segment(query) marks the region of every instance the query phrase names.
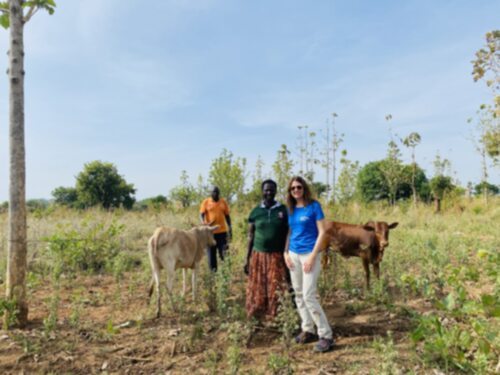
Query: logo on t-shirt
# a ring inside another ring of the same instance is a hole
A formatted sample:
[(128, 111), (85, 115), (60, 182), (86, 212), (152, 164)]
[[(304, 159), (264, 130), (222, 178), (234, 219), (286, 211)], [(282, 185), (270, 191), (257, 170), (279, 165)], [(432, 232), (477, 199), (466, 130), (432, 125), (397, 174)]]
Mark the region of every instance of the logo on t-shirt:
[(300, 222), (305, 222), (309, 220), (309, 217), (307, 216), (301, 216), (299, 219)]
[(284, 216), (283, 212), (278, 212), (278, 217), (279, 219), (283, 219), (284, 217)]

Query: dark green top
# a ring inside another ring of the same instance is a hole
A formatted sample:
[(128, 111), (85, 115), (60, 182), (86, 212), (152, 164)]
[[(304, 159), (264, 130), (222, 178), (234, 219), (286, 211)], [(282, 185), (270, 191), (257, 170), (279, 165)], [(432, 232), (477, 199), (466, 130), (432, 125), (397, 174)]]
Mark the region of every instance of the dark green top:
[(250, 214), (248, 221), (255, 225), (254, 244), (253, 248), (255, 251), (268, 253), (273, 252), (283, 252), (285, 247), (286, 239), (288, 231), (288, 219), (287, 210), (285, 206), (278, 202), (268, 210), (263, 204), (261, 204), (254, 208)]

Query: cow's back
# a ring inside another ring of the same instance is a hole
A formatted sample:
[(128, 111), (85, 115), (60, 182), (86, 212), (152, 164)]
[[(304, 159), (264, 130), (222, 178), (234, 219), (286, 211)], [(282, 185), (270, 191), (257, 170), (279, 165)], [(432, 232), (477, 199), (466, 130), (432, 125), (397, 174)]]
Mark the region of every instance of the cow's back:
[(151, 240), (156, 242), (156, 256), (160, 261), (161, 265), (165, 268), (167, 264), (175, 263), (175, 268), (183, 267), (184, 268), (189, 268), (193, 266), (195, 256), (196, 244), (196, 239), (194, 235), (188, 231), (181, 230), (167, 227), (161, 227), (156, 229)]
[(345, 256), (358, 256), (362, 257), (370, 254), (375, 244), (375, 235), (374, 233), (363, 228), (363, 226), (345, 223), (335, 222), (327, 222), (325, 228), (329, 243), (333, 250), (339, 252)]

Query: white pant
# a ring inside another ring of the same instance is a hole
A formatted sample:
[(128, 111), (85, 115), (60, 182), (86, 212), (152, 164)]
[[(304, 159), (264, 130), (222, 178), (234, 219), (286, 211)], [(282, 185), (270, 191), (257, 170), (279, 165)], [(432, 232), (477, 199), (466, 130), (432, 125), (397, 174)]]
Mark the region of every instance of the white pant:
[(295, 299), (302, 322), (301, 327), (302, 331), (307, 332), (314, 333), (314, 325), (316, 325), (319, 337), (328, 339), (332, 339), (332, 332), (324, 312), (318, 301), (317, 294), (317, 283), (321, 269), (320, 258), (319, 253), (311, 270), (308, 274), (303, 271), (303, 264), (311, 254), (297, 254), (290, 251), (289, 254), (293, 264), (293, 270), (290, 270), (292, 284), (295, 294)]

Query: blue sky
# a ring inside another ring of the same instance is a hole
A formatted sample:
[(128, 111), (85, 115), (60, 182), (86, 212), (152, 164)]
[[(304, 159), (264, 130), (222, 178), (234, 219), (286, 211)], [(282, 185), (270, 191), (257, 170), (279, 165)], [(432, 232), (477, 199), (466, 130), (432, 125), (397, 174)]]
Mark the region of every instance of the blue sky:
[[(484, 84), (472, 82), (470, 62), (483, 43), (486, 32), (499, 27), (500, 1), (272, 1), (164, 0), (155, 2), (106, 0), (60, 0), (54, 16), (39, 12), (25, 28), (26, 68), (27, 198), (50, 198), (52, 189), (59, 186), (74, 186), (75, 178), (87, 161), (100, 160), (114, 163), (122, 175), (137, 188), (137, 199), (166, 193), (177, 184), (182, 170), (187, 170), (194, 184), (199, 173), (206, 178), (211, 162), (225, 148), (246, 159), (251, 170), (260, 154), (269, 170), (282, 143), (295, 151), (299, 124), (319, 132), (332, 112), (338, 113), (337, 128), (346, 135), (342, 147), (348, 150), (349, 158), (365, 163), (385, 157), (390, 134), (385, 114), (392, 114), (391, 129), (402, 137), (416, 130), (423, 138), (416, 151), (418, 162), (432, 176), (432, 162), (437, 151), (452, 162), (452, 167), (461, 183), (480, 181), (480, 160), (470, 139), (471, 125), (466, 122), (490, 96)], [(6, 74), (0, 76), (0, 158), (0, 201), (8, 200), (8, 84)], [(7, 51), (8, 32), (0, 31), (0, 51)], [(500, 183), (498, 170), (489, 169), (492, 182)], [(1, 53), (0, 71), (6, 72), (7, 55)], [(409, 152), (403, 149), (405, 161), (409, 161)], [(318, 179), (322, 180), (323, 172), (318, 170)]]

